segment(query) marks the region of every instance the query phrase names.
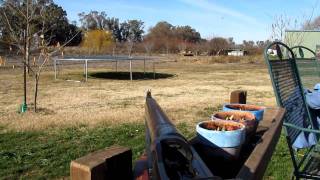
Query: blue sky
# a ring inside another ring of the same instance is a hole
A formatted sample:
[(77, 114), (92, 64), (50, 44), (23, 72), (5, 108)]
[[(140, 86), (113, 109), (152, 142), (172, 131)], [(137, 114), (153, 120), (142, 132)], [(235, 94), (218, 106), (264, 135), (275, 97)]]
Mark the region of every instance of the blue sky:
[(196, 29), (200, 33), (203, 38), (210, 38), (215, 36), (228, 37), (233, 37), (238, 44), (244, 40), (265, 40), (269, 38), (271, 33), (271, 26), (276, 16), (284, 15), (292, 20), (296, 19), (300, 22), (320, 15), (320, 0), (229, 0), (157, 0), (159, 1), (151, 0), (54, 0), (54, 2), (61, 6), (66, 10), (70, 21), (78, 21), (78, 13), (83, 12), (90, 12), (91, 10), (104, 11), (111, 17), (117, 17), (122, 21), (130, 19), (139, 19), (145, 22), (145, 31), (160, 21), (166, 21), (174, 25), (189, 25)]

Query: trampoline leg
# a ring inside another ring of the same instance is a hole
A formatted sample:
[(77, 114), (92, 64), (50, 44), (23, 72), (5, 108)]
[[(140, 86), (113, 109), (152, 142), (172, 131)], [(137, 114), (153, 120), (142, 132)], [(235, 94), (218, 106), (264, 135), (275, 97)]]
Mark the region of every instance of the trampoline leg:
[(132, 60), (130, 60), (130, 79), (132, 82), (133, 77), (132, 79)]
[(153, 61), (153, 74), (155, 80), (156, 78), (155, 67), (155, 63)]
[(116, 61), (116, 72), (118, 72), (118, 61)]
[(88, 63), (86, 59), (85, 62), (85, 71), (86, 81), (87, 83), (88, 75)]
[(146, 68), (145, 70), (146, 66), (146, 59), (144, 59), (144, 76), (145, 78)]
[(55, 81), (57, 78), (57, 68), (56, 59), (54, 59), (54, 73)]
[(86, 73), (86, 61), (84, 61), (83, 68), (83, 74), (85, 77)]

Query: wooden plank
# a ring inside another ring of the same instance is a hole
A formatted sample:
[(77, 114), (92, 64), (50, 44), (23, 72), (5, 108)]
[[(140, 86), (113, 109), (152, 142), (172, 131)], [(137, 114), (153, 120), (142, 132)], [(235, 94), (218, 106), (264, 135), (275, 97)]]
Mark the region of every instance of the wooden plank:
[(259, 144), (257, 144), (255, 148), (243, 166), (240, 170), (236, 178), (243, 179), (262, 179), (262, 178), (273, 153), (280, 136), (283, 122), (283, 118), (285, 110), (282, 108), (274, 108), (270, 109), (266, 109), (265, 114), (263, 119), (259, 125), (258, 131), (268, 130), (263, 134)]
[(70, 175), (72, 180), (87, 180), (108, 179), (132, 179), (132, 153), (130, 149), (124, 147), (118, 146), (112, 146), (112, 147), (90, 153), (71, 162), (70, 169)]
[(236, 91), (232, 91), (230, 95), (230, 103), (235, 103), (246, 104), (247, 95), (247, 91), (239, 90), (234, 90)]

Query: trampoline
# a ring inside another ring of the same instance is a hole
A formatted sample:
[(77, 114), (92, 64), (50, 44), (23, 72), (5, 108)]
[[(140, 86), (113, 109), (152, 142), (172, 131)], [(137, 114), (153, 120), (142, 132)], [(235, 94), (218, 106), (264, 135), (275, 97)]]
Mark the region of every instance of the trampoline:
[(155, 80), (155, 73), (156, 75), (155, 68), (155, 63), (157, 59), (154, 57), (134, 56), (128, 57), (130, 56), (117, 56), (105, 55), (103, 56), (65, 56), (62, 58), (54, 58), (54, 76), (56, 81), (57, 79), (57, 65), (59, 61), (74, 61), (83, 62), (84, 66), (84, 69), (85, 81), (88, 81), (88, 64), (90, 61), (99, 62), (106, 62), (104, 61), (112, 62), (116, 63), (116, 73), (118, 70), (118, 63), (121, 62), (128, 62), (129, 64), (130, 79), (132, 82), (133, 78), (132, 67), (132, 62), (135, 61), (143, 61), (143, 65), (144, 73), (146, 72), (146, 61), (152, 62), (152, 63), (154, 78)]

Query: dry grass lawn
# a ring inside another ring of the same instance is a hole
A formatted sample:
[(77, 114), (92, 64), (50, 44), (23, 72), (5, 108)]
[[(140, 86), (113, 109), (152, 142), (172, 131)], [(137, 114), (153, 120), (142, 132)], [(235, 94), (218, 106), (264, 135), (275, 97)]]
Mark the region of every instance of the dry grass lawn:
[[(154, 97), (175, 123), (186, 122), (191, 126), (200, 120), (208, 117), (203, 111), (214, 110), (222, 104), (228, 102), (230, 92), (234, 90), (243, 89), (248, 91), (248, 103), (270, 106), (275, 106), (275, 101), (271, 84), (266, 67), (262, 61), (255, 63), (215, 63), (183, 60), (160, 63), (156, 65), (157, 72), (174, 74), (175, 76), (167, 79), (147, 80), (142, 79), (131, 82), (127, 80), (117, 80), (90, 78), (88, 82), (72, 82), (61, 79), (68, 77), (72, 77), (76, 79), (84, 79), (81, 75), (83, 71), (82, 65), (66, 66), (58, 77), (62, 78), (54, 82), (52, 67), (48, 67), (41, 77), (38, 105), (41, 109), (39, 113), (28, 112), (24, 114), (16, 113), (23, 99), (22, 82), (22, 70), (18, 68), (14, 69), (0, 69), (0, 126), (7, 127), (3, 130), (16, 130), (21, 131), (65, 127), (80, 125), (96, 126), (100, 123), (105, 123), (110, 125), (131, 122), (144, 122), (144, 97), (146, 89), (151, 89)], [(114, 71), (110, 62), (98, 65), (89, 64), (89, 72)], [(28, 77), (28, 98), (29, 108), (33, 97), (33, 84), (32, 77)], [(134, 63), (134, 69), (142, 72), (142, 63)], [(128, 64), (122, 64), (119, 69), (124, 71)], [(148, 63), (148, 71), (153, 70)]]
[[(242, 58), (238, 60), (234, 58), (219, 59), (218, 57), (200, 58), (171, 56), (166, 61), (156, 65), (157, 72), (173, 74), (175, 76), (165, 79), (150, 80), (142, 79), (133, 81), (104, 79), (90, 77), (88, 82), (82, 82), (66, 81), (65, 79), (83, 80), (83, 64), (58, 66), (63, 68), (59, 75), (59, 79), (55, 81), (53, 74), (53, 67), (49, 65), (41, 77), (38, 106), (40, 110), (37, 114), (30, 110), (23, 114), (18, 114), (18, 109), (23, 99), (22, 68), (12, 69), (12, 62), (8, 63), (7, 68), (0, 67), (0, 170), (0, 179), (63, 179), (69, 176), (70, 161), (89, 153), (115, 144), (131, 148), (133, 152), (133, 159), (136, 160), (143, 152), (145, 147), (144, 118), (144, 97), (146, 89), (151, 89), (153, 96), (174, 122), (183, 135), (189, 138), (194, 136), (195, 130), (195, 123), (209, 118), (210, 114), (220, 109), (222, 104), (229, 101), (230, 92), (234, 90), (243, 89), (248, 91), (248, 103), (269, 106), (275, 106), (275, 100), (267, 69), (261, 59), (253, 64), (255, 57)], [(263, 179), (289, 179), (292, 167), (284, 136), (281, 136), (278, 145)], [(93, 73), (114, 72), (114, 63), (105, 63), (97, 64), (89, 63), (89, 72)], [(32, 77), (28, 77), (28, 106), (32, 109), (33, 87)], [(133, 67), (135, 71), (143, 72), (142, 63), (134, 62)], [(120, 63), (118, 71), (127, 71), (129, 63)], [(152, 65), (148, 63), (148, 72), (152, 71)], [(221, 63), (225, 61), (234, 63)]]

